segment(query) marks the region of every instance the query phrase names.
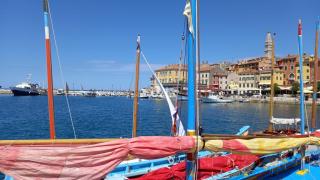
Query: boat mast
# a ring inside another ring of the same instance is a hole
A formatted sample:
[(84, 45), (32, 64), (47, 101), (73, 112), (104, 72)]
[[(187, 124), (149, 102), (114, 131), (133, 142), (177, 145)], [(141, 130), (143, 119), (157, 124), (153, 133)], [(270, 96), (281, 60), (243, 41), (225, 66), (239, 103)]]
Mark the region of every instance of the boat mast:
[(300, 128), (301, 134), (304, 134), (305, 132), (304, 126), (305, 122), (304, 105), (304, 92), (303, 75), (303, 52), (302, 35), (302, 26), (301, 19), (299, 19), (298, 30), (298, 34), (299, 52), (299, 66), (300, 76), (299, 80), (300, 84), (300, 110), (301, 126)]
[(196, 59), (198, 71), (197, 72), (197, 80), (196, 85), (197, 83), (196, 90), (200, 92), (195, 93), (197, 94), (196, 98), (197, 102), (196, 107), (196, 133), (198, 137), (201, 133), (201, 129), (200, 118), (201, 120), (200, 113), (200, 108), (201, 92), (199, 88), (200, 86), (200, 75), (201, 71), (200, 56), (200, 38), (199, 21), (199, 1), (196, 1), (196, 26), (197, 30), (196, 35)]
[[(197, 0), (191, 0), (190, 4), (190, 0), (187, 0), (187, 4), (186, 6), (185, 13), (184, 13), (188, 18), (188, 26), (187, 37), (188, 47), (187, 45), (188, 51), (187, 57), (188, 59), (188, 114), (187, 135), (190, 136), (194, 136), (196, 135), (195, 131), (196, 119), (196, 93), (195, 88), (196, 86), (195, 81), (196, 73), (195, 75), (196, 69), (195, 70), (196, 64), (196, 41), (197, 25), (196, 12), (197, 14), (196, 8), (196, 4)], [(196, 152), (194, 153), (188, 153), (187, 156), (187, 162), (186, 175), (187, 179), (195, 179), (196, 172)], [(189, 2), (189, 6), (190, 5), (189, 9), (187, 8)]]
[(139, 78), (140, 60), (140, 35), (138, 35), (137, 40), (136, 58), (136, 66), (135, 73), (136, 71), (135, 80), (135, 88), (134, 101), (133, 118), (133, 122), (132, 137), (136, 137), (137, 125), (137, 119), (138, 107), (139, 89)]
[(274, 38), (272, 35), (272, 49), (271, 66), (271, 83), (270, 92), (271, 90), (270, 95), (270, 100), (269, 117), (270, 118), (269, 121), (268, 132), (273, 132), (273, 126), (271, 122), (273, 118), (274, 102), (273, 100), (274, 96), (274, 69), (275, 57), (274, 42)]
[(312, 111), (312, 128), (315, 129), (316, 127), (316, 120), (317, 102), (317, 83), (318, 61), (318, 46), (319, 32), (319, 28), (320, 24), (319, 23), (319, 18), (316, 24), (316, 29), (315, 46), (314, 63), (314, 75), (313, 90), (313, 94)]
[(48, 101), (49, 119), (50, 131), (50, 139), (55, 139), (55, 132), (54, 113), (54, 108), (53, 89), (53, 84), (52, 71), (51, 52), (50, 40), (49, 23), (48, 18), (49, 20), (49, 13), (48, 0), (44, 0), (44, 16), (45, 32), (45, 36), (46, 52), (47, 72), (48, 87), (47, 91)]
[[(304, 102), (304, 93), (303, 74), (303, 53), (302, 34), (302, 24), (301, 19), (299, 19), (298, 30), (298, 34), (299, 52), (299, 63), (300, 79), (299, 77), (300, 83), (300, 113), (301, 123), (300, 132), (302, 135), (305, 134), (305, 121)], [(304, 145), (301, 149), (301, 170), (305, 169), (305, 147)]]

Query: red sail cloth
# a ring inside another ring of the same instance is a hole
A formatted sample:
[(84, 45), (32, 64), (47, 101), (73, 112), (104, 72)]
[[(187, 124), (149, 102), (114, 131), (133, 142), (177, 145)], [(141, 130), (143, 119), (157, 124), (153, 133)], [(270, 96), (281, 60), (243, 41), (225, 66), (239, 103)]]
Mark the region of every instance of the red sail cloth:
[(189, 136), (177, 137), (168, 137), (151, 136), (147, 137), (140, 137), (129, 139), (114, 140), (114, 141), (89, 145), (35, 145), (0, 145), (0, 171), (17, 179), (80, 179), (87, 180), (102, 179), (107, 173), (111, 171), (121, 162), (126, 159), (129, 154), (141, 159), (151, 159), (160, 158), (176, 154), (178, 152), (188, 152), (195, 147), (195, 139)]
[[(198, 179), (205, 179), (222, 172), (230, 171), (236, 167), (240, 168), (240, 169), (251, 164), (259, 159), (259, 157), (254, 155), (241, 155), (231, 154), (229, 155), (210, 158), (202, 158), (198, 160), (198, 166), (199, 164), (197, 175)], [(154, 180), (158, 179), (165, 180), (173, 180), (171, 179), (180, 180), (184, 180), (186, 179), (185, 175), (186, 163), (182, 162), (175, 165), (170, 168), (164, 167), (137, 178), (130, 178), (133, 180)]]

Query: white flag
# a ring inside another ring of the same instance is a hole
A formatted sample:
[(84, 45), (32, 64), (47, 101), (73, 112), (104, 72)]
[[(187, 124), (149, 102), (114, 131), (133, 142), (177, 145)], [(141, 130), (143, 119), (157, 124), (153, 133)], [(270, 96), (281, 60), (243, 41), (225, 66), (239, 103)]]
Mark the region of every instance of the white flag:
[(188, 21), (188, 26), (189, 32), (193, 35), (194, 33), (192, 20), (192, 16), (191, 5), (190, 0), (187, 0), (185, 8), (183, 14), (184, 15), (187, 17)]

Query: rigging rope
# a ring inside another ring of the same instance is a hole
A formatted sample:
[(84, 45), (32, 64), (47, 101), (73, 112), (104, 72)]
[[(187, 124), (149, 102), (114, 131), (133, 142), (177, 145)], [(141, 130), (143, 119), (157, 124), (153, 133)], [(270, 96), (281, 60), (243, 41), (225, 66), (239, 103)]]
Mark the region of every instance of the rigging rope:
[[(66, 81), (65, 81), (62, 69), (62, 65), (61, 64), (59, 52), (56, 39), (55, 33), (53, 25), (53, 21), (52, 19), (49, 1), (48, 2), (48, 7), (50, 23), (52, 31), (54, 43), (56, 55), (57, 57), (59, 67), (60, 77), (63, 84), (66, 84)], [(76, 133), (72, 116), (70, 105), (67, 93), (65, 93), (65, 97), (69, 114), (70, 119), (72, 127), (74, 138), (77, 139), (77, 137)]]

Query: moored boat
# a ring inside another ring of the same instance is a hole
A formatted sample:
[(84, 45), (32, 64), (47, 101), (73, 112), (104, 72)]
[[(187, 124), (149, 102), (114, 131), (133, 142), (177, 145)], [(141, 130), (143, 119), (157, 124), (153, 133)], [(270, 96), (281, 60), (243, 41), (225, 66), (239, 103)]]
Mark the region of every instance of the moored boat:
[(11, 90), (14, 96), (35, 96), (40, 95), (39, 88), (39, 86), (40, 85), (31, 83), (25, 82), (19, 84), (14, 87), (10, 87)]
[(222, 97), (218, 96), (220, 95), (209, 94), (209, 96), (208, 97), (204, 97), (202, 100), (203, 103), (231, 103), (235, 101), (231, 99), (226, 99)]

